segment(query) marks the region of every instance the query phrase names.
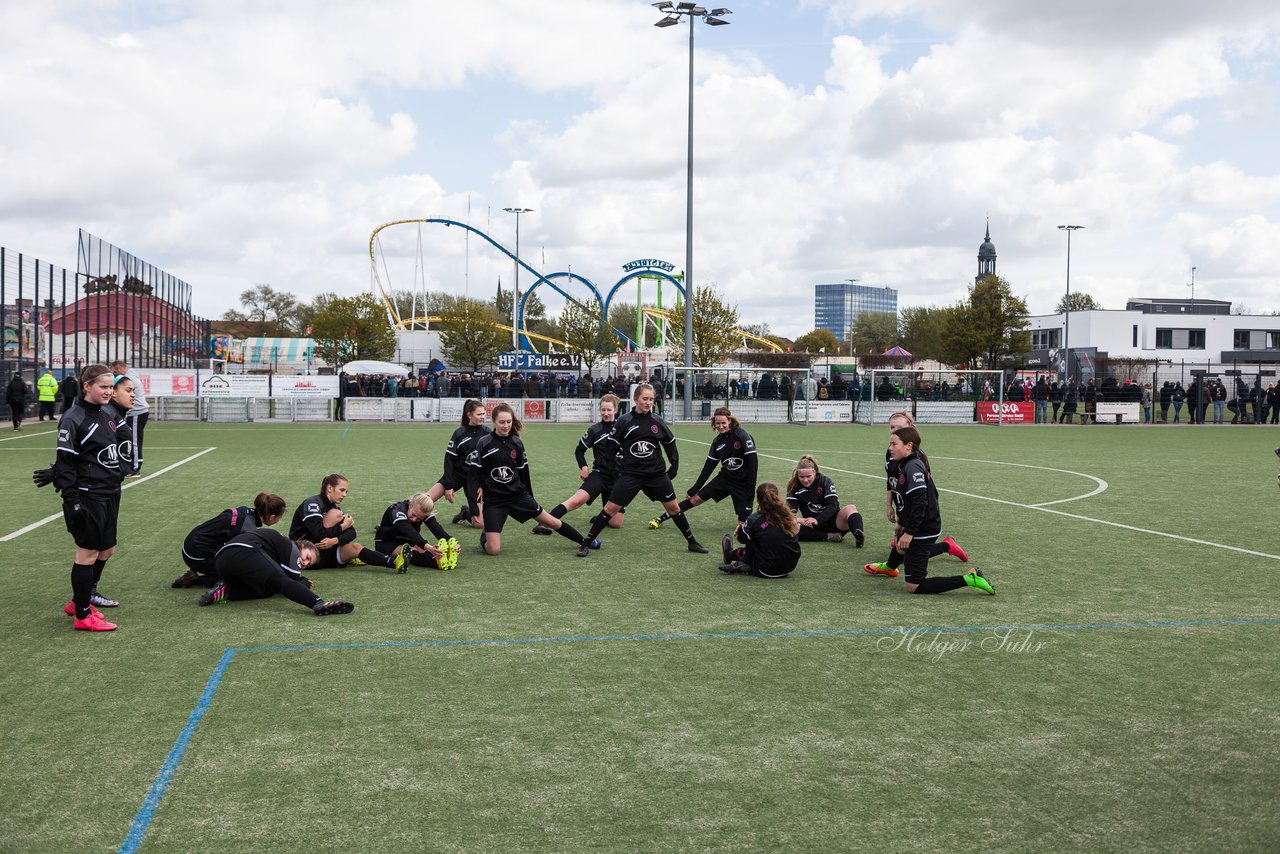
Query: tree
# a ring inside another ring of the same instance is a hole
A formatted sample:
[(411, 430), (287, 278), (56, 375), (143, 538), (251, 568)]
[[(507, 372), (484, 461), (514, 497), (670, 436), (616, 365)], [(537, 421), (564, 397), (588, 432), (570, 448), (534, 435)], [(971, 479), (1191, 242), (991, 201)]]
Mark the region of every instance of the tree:
[(1063, 313), (1069, 310), (1073, 312), (1091, 310), (1098, 310), (1104, 308), (1091, 295), (1078, 291), (1070, 294), (1065, 294), (1059, 301), (1055, 309), (1056, 313)]
[(861, 312), (850, 329), (850, 335), (855, 352), (878, 354), (893, 346), (899, 340), (899, 333), (897, 315), (891, 312)]
[(232, 321), (246, 321), (263, 324), (263, 334), (270, 337), (293, 337), (301, 332), (298, 323), (299, 302), (292, 294), (276, 290), (269, 285), (260, 283), (240, 294), (240, 302), (246, 311), (242, 312), (231, 310), (224, 315), (224, 319)]
[(983, 352), (983, 347), (972, 318), (974, 312), (966, 301), (940, 310), (941, 315), (941, 329), (942, 361), (958, 366), (974, 366)]
[(1026, 330), (1028, 325), (1026, 301), (1013, 294), (1010, 283), (1001, 277), (989, 274), (970, 287), (968, 303), (971, 311), (968, 319), (982, 352), (985, 366), (990, 369), (997, 368), (1008, 357), (1031, 350), (1031, 335)]
[(313, 316), (311, 324), (316, 356), (336, 367), (355, 359), (389, 360), (394, 356), (396, 345), (395, 334), (388, 321), (385, 308), (381, 301), (368, 294), (352, 297), (338, 297), (328, 300), (325, 306)]
[(436, 329), (440, 332), (442, 351), (449, 362), (461, 365), (469, 365), (474, 373), (482, 367), (495, 363), (500, 352), (511, 343), (511, 335), (496, 325), (503, 322), (509, 323), (509, 318), (500, 318), (493, 303), (470, 298), (459, 298), (442, 312)]
[[(634, 338), (638, 311), (637, 305), (633, 303), (615, 301), (610, 304), (608, 316), (608, 326), (626, 335), (628, 339)], [(620, 343), (614, 333), (608, 333), (615, 343)]]
[(796, 338), (793, 345), (795, 350), (810, 353), (824, 352), (830, 354), (835, 354), (839, 352), (841, 345), (834, 333), (827, 329), (817, 329)]
[(584, 304), (568, 302), (560, 314), (557, 331), (558, 336), (565, 344), (569, 352), (581, 355), (586, 366), (590, 369), (600, 355), (613, 351), (616, 338), (609, 332), (601, 328), (602, 315), (598, 305), (594, 301)]
[(943, 342), (945, 323), (945, 309), (930, 306), (905, 308), (900, 311), (899, 322), (902, 346), (909, 351), (918, 359), (930, 359), (944, 361), (945, 348)]
[[(740, 347), (742, 337), (737, 333), (738, 323), (737, 307), (726, 304), (713, 285), (705, 285), (696, 289), (693, 304), (693, 358), (697, 366), (713, 366), (722, 362)], [(684, 301), (682, 296), (672, 308), (673, 318), (669, 323), (668, 351), (671, 358), (684, 361)]]
[[(524, 320), (523, 327), (526, 331), (549, 336), (554, 332), (554, 323), (546, 317), (546, 308), (537, 293), (533, 293), (524, 304)], [(503, 322), (510, 326), (512, 319), (512, 299), (513, 295), (511, 290), (500, 290), (497, 295), (493, 304), (499, 317), (504, 318)]]

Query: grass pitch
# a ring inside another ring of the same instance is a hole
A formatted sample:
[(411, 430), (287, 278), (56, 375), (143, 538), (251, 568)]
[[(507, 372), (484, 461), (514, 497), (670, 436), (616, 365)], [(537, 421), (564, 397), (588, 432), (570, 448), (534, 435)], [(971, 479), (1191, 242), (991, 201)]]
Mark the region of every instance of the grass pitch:
[[(123, 493), (120, 546), (101, 587), (125, 604), (109, 615), (122, 629), (107, 636), (75, 633), (60, 609), (69, 596), (70, 542), (59, 519), (18, 533), (59, 510), (55, 494), (31, 487), (29, 472), (52, 459), (53, 433), (0, 437), (0, 485), (11, 496), (0, 523), (0, 643), (4, 664), (0, 679), (0, 850), (26, 851), (965, 850), (1274, 850), (1280, 842), (1275, 793), (1280, 790), (1280, 624), (1274, 447), (1280, 432), (1250, 427), (924, 427), (924, 443), (940, 489), (944, 524), (996, 584), (996, 598), (966, 589), (939, 596), (907, 596), (900, 580), (866, 577), (860, 565), (884, 557), (883, 427), (754, 427), (763, 478), (784, 484), (796, 457), (810, 451), (867, 518), (867, 546), (807, 544), (797, 573), (776, 583), (717, 573), (717, 543), (735, 522), (728, 503), (698, 507), (688, 518), (712, 556), (690, 556), (674, 526), (646, 529), (657, 507), (637, 500), (622, 531), (606, 530), (603, 550), (577, 560), (570, 542), (508, 523), (499, 558), (478, 554), (478, 533), (453, 525), (465, 548), (456, 572), (354, 570), (313, 572), (319, 594), (355, 601), (354, 615), (321, 619), (282, 598), (197, 609), (193, 591), (172, 589), (182, 538), (193, 525), (268, 488), (296, 505), (332, 470), (352, 479), (347, 503), (366, 546), (385, 505), (435, 481), (451, 425), (156, 425), (147, 430), (147, 477)], [(537, 497), (548, 508), (575, 489), (577, 426), (531, 426), (525, 434)], [(700, 468), (710, 429), (681, 426), (681, 490)], [(962, 572), (959, 562), (940, 556), (931, 573)], [(588, 510), (567, 517), (585, 531)]]

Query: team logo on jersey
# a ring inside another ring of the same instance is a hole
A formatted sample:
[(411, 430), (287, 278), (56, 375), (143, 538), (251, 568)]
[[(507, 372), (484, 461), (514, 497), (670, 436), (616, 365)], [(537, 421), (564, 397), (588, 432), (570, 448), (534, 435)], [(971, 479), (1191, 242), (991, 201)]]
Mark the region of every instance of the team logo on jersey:
[(493, 481), (500, 484), (509, 484), (515, 479), (514, 470), (507, 466), (498, 466), (490, 471), (490, 476)]
[(823, 504), (816, 504), (812, 502), (808, 504), (809, 511), (815, 516), (820, 513), (824, 506)]
[(818, 487), (814, 490), (818, 495), (822, 495), (824, 491), (822, 487)]
[(306, 508), (308, 512), (315, 513), (320, 511), (320, 505), (316, 502), (308, 503), (307, 508)]
[(510, 452), (510, 458), (514, 460), (515, 459), (517, 458), (517, 454), (516, 450), (512, 449)]
[(737, 450), (741, 448), (741, 444), (739, 442), (735, 441), (733, 445), (734, 449)]
[(923, 484), (925, 481), (925, 476), (923, 472), (915, 472), (912, 476), (912, 483), (919, 483)]
[(61, 443), (68, 441), (69, 437), (69, 430), (58, 430), (58, 442)]
[(108, 427), (111, 432), (116, 432), (118, 425), (114, 420), (108, 419)]
[(726, 471), (737, 471), (743, 466), (743, 460), (739, 457), (732, 457), (724, 460), (724, 467)]
[(131, 441), (127, 440), (118, 444), (117, 447), (118, 454), (121, 460), (131, 462), (133, 458), (133, 447)]
[(659, 433), (659, 429), (657, 424), (653, 424), (650, 428), (652, 433), (656, 435), (657, 434)]
[(749, 450), (750, 449), (754, 448), (754, 443), (752, 439), (748, 439), (746, 442), (746, 446)]
[(638, 459), (642, 459), (650, 457), (656, 452), (656, 447), (653, 443), (646, 441), (638, 441), (631, 446), (631, 450), (632, 456)]
[(109, 445), (101, 450), (97, 456), (98, 463), (104, 467), (110, 469), (114, 469), (119, 467), (119, 458), (117, 446), (113, 445)]

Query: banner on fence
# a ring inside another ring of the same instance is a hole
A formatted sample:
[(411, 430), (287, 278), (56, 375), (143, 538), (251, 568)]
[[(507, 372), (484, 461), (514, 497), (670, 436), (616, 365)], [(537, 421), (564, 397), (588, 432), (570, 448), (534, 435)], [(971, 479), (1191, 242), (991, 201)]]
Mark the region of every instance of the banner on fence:
[(1034, 403), (1030, 401), (980, 401), (976, 404), (978, 413), (977, 420), (981, 423), (993, 424), (1000, 423), (1030, 423), (1034, 421)]

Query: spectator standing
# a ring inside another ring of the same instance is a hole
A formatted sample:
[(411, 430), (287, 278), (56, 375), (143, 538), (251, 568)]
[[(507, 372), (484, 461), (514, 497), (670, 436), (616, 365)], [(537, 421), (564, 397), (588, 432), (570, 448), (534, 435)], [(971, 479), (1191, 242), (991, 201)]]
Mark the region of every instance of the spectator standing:
[(1225, 405), (1227, 394), (1226, 389), (1221, 381), (1214, 381), (1210, 387), (1209, 392), (1213, 407), (1213, 423), (1218, 424), (1224, 423), (1225, 417)]
[(61, 414), (65, 414), (76, 400), (78, 396), (78, 383), (76, 374), (70, 371), (62, 381), (61, 390), (63, 398)]
[(25, 415), (25, 408), (28, 395), (28, 389), (20, 374), (15, 372), (6, 389), (6, 402), (10, 410), (10, 415), (14, 431), (20, 431), (22, 421)]
[(1186, 397), (1187, 393), (1179, 380), (1171, 391), (1171, 400), (1174, 410), (1174, 414), (1173, 423), (1180, 423), (1180, 416)]
[(1050, 388), (1049, 398), (1052, 409), (1052, 414), (1050, 423), (1059, 423), (1060, 419), (1059, 412), (1062, 406), (1065, 396), (1065, 391), (1061, 382), (1055, 381)]
[(1058, 423), (1063, 423), (1074, 424), (1075, 415), (1077, 411), (1079, 391), (1077, 383), (1073, 381), (1068, 384), (1063, 396), (1063, 411)]
[(43, 422), (47, 418), (55, 421), (55, 406), (59, 385), (51, 370), (47, 368), (37, 381), (38, 411), (38, 420)]
[(1048, 407), (1050, 395), (1050, 387), (1042, 375), (1037, 380), (1032, 389), (1032, 398), (1034, 405), (1034, 424), (1048, 423)]
[(1153, 403), (1153, 390), (1150, 383), (1146, 383), (1142, 389), (1142, 404), (1144, 412), (1144, 419), (1147, 424), (1152, 423)]
[(1168, 423), (1168, 412), (1172, 399), (1172, 385), (1169, 381), (1165, 381), (1162, 385), (1159, 394), (1160, 416), (1160, 423)]

